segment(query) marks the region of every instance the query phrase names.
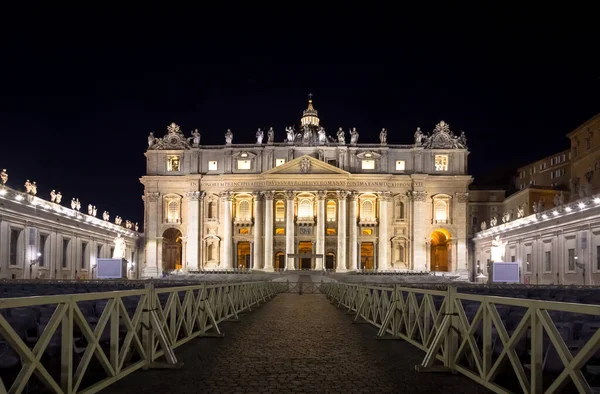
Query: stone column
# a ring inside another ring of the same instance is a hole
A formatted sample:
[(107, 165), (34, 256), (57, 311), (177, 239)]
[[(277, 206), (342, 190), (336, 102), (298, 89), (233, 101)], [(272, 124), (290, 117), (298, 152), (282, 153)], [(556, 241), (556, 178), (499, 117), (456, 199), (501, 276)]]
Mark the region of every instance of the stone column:
[(233, 268), (232, 251), (233, 247), (232, 228), (232, 205), (233, 195), (229, 192), (220, 193), (222, 203), (223, 221), (223, 251), (221, 265), (222, 268), (229, 269)]
[(456, 193), (453, 206), (452, 219), (452, 223), (456, 224), (457, 232), (455, 237), (456, 243), (456, 258), (453, 262), (453, 270), (462, 275), (468, 275), (468, 238), (467, 240), (468, 213), (467, 204), (468, 206), (469, 193), (465, 192), (466, 193)]
[(196, 269), (201, 270), (204, 266), (204, 260), (205, 256), (204, 249), (204, 237), (205, 233), (204, 229), (205, 215), (205, 200), (206, 192), (200, 192), (199, 197), (199, 219), (198, 242), (198, 264)]
[(262, 250), (261, 246), (262, 242), (263, 218), (262, 199), (262, 195), (258, 192), (253, 192), (254, 202), (254, 208), (253, 241), (253, 269), (260, 269), (264, 266), (261, 262), (262, 258)]
[(182, 271), (187, 272), (188, 266), (187, 268), (188, 254), (188, 238), (183, 236), (181, 238), (182, 245), (181, 256), (181, 267)]
[(354, 192), (349, 194), (350, 203), (349, 212), (349, 221), (348, 225), (349, 233), (349, 238), (348, 257), (349, 263), (348, 268), (354, 271), (358, 269), (358, 258), (357, 235), (357, 203), (358, 193)]
[(289, 254), (295, 254), (294, 219), (294, 199), (295, 193), (292, 191), (286, 191), (286, 270), (291, 269), (295, 269), (294, 263), (294, 259), (288, 257)]
[(187, 201), (187, 247), (186, 252), (184, 255), (185, 260), (182, 259), (182, 265), (186, 267), (186, 270), (198, 271), (199, 262), (199, 234), (198, 234), (200, 219), (200, 191), (185, 192), (185, 197)]
[[(162, 239), (161, 234), (158, 234), (159, 228), (159, 221), (162, 216), (161, 214), (159, 201), (160, 197), (160, 192), (147, 192), (144, 197), (145, 207), (145, 215), (146, 221), (145, 225), (146, 243), (146, 252), (145, 265), (143, 269), (143, 278), (158, 278), (161, 272), (161, 268), (159, 265), (161, 258), (158, 246)], [(55, 268), (59, 268), (58, 259)], [(57, 250), (59, 249), (57, 245)]]
[(346, 251), (347, 243), (346, 234), (347, 227), (346, 218), (347, 220), (346, 212), (347, 214), (346, 198), (348, 195), (348, 191), (338, 191), (338, 235), (337, 258), (337, 265), (336, 272), (345, 272), (347, 269), (347, 256)]
[(267, 191), (263, 193), (265, 204), (264, 237), (264, 271), (273, 271), (273, 203), (274, 193), (271, 191)]
[(378, 239), (378, 270), (389, 270), (389, 254), (388, 219), (388, 208), (389, 192), (382, 192), (379, 197), (379, 219), (378, 226), (379, 230)]
[[(326, 220), (325, 205), (326, 191), (318, 191), (317, 194), (318, 201), (317, 204), (317, 217), (316, 240), (316, 253), (324, 256), (325, 252), (325, 232)], [(324, 257), (322, 258), (317, 258), (315, 270), (322, 270), (324, 267)]]
[(412, 228), (413, 226), (413, 270), (420, 271), (428, 270), (429, 268), (427, 264), (427, 246), (429, 242), (429, 234), (427, 234), (427, 218), (431, 215), (428, 215), (428, 209), (431, 210), (427, 203), (427, 193), (424, 191), (414, 191), (409, 192), (413, 203)]

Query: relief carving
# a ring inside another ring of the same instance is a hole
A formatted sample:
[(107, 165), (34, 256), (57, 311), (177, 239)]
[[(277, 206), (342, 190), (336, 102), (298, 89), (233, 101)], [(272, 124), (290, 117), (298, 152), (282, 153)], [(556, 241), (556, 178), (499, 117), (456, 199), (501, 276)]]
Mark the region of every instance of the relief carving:
[(459, 193), (455, 193), (457, 200), (460, 203), (465, 203), (469, 201), (469, 193), (467, 192), (463, 192)]
[(146, 194), (149, 201), (150, 202), (158, 202), (158, 201), (160, 197), (160, 193), (158, 192), (150, 192)]

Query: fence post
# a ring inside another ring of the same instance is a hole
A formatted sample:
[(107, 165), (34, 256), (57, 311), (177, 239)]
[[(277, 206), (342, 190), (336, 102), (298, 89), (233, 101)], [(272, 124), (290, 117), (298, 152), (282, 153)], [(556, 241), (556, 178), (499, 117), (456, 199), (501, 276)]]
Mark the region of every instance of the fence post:
[(455, 371), (455, 360), (458, 343), (458, 334), (456, 330), (458, 326), (458, 314), (455, 307), (456, 295), (456, 286), (448, 285), (447, 295), (446, 314), (451, 320), (446, 334), (444, 346), (445, 353), (444, 356), (444, 366), (448, 368), (453, 372)]
[(150, 313), (155, 307), (155, 301), (154, 284), (151, 282), (145, 284), (145, 294), (146, 300), (143, 306), (142, 323), (142, 342), (146, 355), (146, 362), (143, 369), (148, 369), (149, 365), (154, 361), (154, 349), (153, 338), (154, 338), (152, 326), (150, 320)]

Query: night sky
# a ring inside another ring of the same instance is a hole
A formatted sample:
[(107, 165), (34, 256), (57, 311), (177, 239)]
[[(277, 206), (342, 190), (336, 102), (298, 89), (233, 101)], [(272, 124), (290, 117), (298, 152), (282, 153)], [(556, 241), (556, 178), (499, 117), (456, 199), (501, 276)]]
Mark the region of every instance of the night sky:
[(501, 183), (501, 177), (487, 174), (511, 174), (518, 166), (569, 147), (565, 134), (600, 111), (600, 73), (597, 53), (598, 35), (596, 25), (583, 23), (576, 27), (552, 19), (488, 12), (478, 18), (458, 20), (447, 14), (437, 21), (430, 18), (382, 19), (395, 17), (383, 9), (367, 15), (339, 15), (319, 8), (319, 19), (307, 24), (289, 18), (291, 11), (279, 18), (266, 13), (259, 20), (238, 9), (240, 16), (221, 19), (212, 14), (171, 15), (149, 8), (119, 17), (98, 11), (75, 18), (57, 11), (50, 17), (45, 10), (31, 13), (27, 28), (13, 29), (4, 34), (0, 67), (0, 167), (9, 170), (9, 186), (22, 190), (26, 179), (38, 182), (38, 195), (46, 199), (51, 188), (62, 192), (67, 206), (73, 196), (81, 199), (83, 212), (90, 202), (103, 211), (142, 223), (143, 211), (141, 178), (145, 171), (144, 155), (150, 130), (162, 137), (171, 121), (179, 124), (187, 135), (198, 127), (204, 144), (222, 144), (227, 127), (234, 131), (234, 143), (252, 142), (257, 128), (274, 127), (276, 141), (283, 141), (285, 126), (298, 124), (310, 92), (327, 133), (333, 135), (338, 127), (356, 127), (360, 134), (359, 142), (377, 142), (380, 128), (388, 128), (388, 143), (411, 144), (416, 126), (429, 133), (438, 121), (445, 120), (455, 133), (465, 132), (470, 150), (469, 169), (476, 183)]

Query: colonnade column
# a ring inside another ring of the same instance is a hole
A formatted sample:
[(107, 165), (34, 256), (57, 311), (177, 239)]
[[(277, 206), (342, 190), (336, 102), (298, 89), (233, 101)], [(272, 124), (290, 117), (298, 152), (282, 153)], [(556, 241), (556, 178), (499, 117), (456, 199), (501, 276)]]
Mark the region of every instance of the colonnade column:
[[(145, 222), (146, 248), (145, 265), (143, 269), (143, 277), (148, 278), (154, 277), (155, 278), (159, 277), (161, 271), (159, 265), (160, 259), (159, 248), (158, 246), (162, 239), (162, 234), (158, 234), (159, 229), (158, 222), (158, 218), (162, 217), (160, 210), (160, 205), (159, 201), (160, 197), (160, 192), (147, 192), (144, 198), (145, 208)], [(51, 273), (51, 278), (56, 278), (53, 271)], [(57, 243), (56, 247), (57, 255), (58, 253), (59, 247)], [(56, 261), (58, 262), (58, 257)]]
[(199, 195), (199, 214), (198, 237), (198, 263), (196, 269), (201, 270), (204, 266), (204, 233), (205, 208), (204, 206), (206, 193), (202, 191)]
[(351, 192), (349, 195), (350, 202), (349, 213), (349, 238), (348, 257), (349, 263), (348, 268), (351, 270), (356, 271), (358, 268), (357, 262), (358, 258), (357, 235), (357, 202), (358, 194), (355, 192)]
[(295, 259), (289, 257), (290, 254), (295, 254), (295, 249), (294, 222), (294, 197), (295, 193), (292, 191), (286, 191), (286, 228), (285, 232), (286, 238), (286, 270), (291, 269), (295, 269), (294, 264)]
[(389, 254), (388, 225), (388, 208), (389, 192), (382, 192), (378, 198), (379, 202), (379, 222), (378, 229), (379, 227), (378, 242), (378, 270), (385, 270), (389, 269)]
[(325, 209), (325, 205), (326, 191), (318, 191), (317, 194), (318, 201), (317, 204), (317, 218), (316, 241), (316, 254), (323, 256), (322, 258), (317, 258), (316, 263), (315, 270), (321, 270), (324, 268), (325, 250), (325, 228), (326, 222)]
[(222, 203), (223, 221), (223, 253), (221, 263), (222, 268), (229, 269), (233, 268), (232, 253), (233, 240), (232, 237), (232, 205), (233, 195), (229, 192), (220, 193)]
[(253, 237), (254, 241), (253, 252), (253, 269), (260, 269), (263, 265), (261, 264), (262, 250), (261, 246), (262, 244), (263, 217), (262, 200), (262, 195), (258, 192), (253, 193), (254, 201), (254, 214)]
[(273, 271), (273, 203), (274, 193), (271, 191), (263, 192), (265, 203), (265, 209), (264, 232), (264, 271)]
[(199, 234), (198, 234), (200, 218), (200, 201), (200, 191), (193, 191), (191, 192), (186, 192), (185, 196), (187, 204), (187, 246), (186, 251), (183, 255), (184, 259), (181, 266), (185, 267), (185, 271), (189, 270), (198, 271), (199, 250), (198, 246), (199, 242), (198, 243)]
[(427, 251), (429, 243), (429, 238), (426, 230), (427, 218), (431, 216), (427, 212), (427, 203), (426, 205), (427, 193), (424, 191), (413, 191), (409, 193), (413, 203), (412, 211), (413, 241), (412, 245), (413, 247), (413, 265), (412, 269), (416, 271), (424, 271), (429, 269), (427, 262)]
[(337, 265), (336, 272), (342, 272), (346, 271), (347, 264), (346, 259), (347, 261), (346, 246), (347, 248), (346, 231), (347, 226), (346, 221), (347, 209), (346, 198), (348, 195), (348, 191), (337, 191), (338, 199), (338, 235), (337, 258)]

